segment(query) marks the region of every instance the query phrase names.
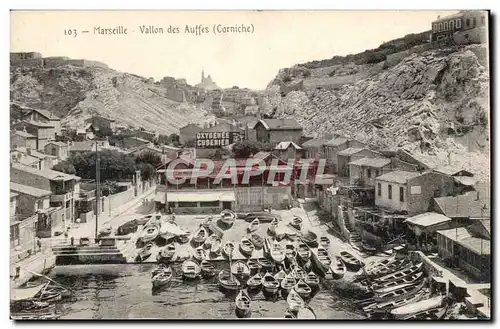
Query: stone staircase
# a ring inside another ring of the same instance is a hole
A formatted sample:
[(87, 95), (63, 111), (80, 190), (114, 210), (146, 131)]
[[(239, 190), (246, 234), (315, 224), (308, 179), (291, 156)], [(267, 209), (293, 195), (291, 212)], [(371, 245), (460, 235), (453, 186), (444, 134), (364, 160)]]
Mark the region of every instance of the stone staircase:
[(103, 246), (95, 245), (83, 246), (77, 245), (79, 246), (61, 246), (53, 247), (52, 251), (56, 257), (56, 265), (67, 265), (90, 264), (119, 264), (124, 263), (127, 261), (117, 246)]

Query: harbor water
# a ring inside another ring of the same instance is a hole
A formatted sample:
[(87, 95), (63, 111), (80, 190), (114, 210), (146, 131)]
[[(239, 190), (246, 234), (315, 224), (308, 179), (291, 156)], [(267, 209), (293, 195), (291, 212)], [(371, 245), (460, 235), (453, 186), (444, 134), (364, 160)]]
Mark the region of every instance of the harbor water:
[[(123, 265), (94, 265), (58, 266), (51, 271), (48, 276), (74, 291), (74, 295), (59, 303), (58, 310), (61, 319), (227, 319), (236, 318), (235, 311), (234, 295), (225, 295), (220, 289), (216, 277), (211, 279), (202, 279), (190, 282), (183, 281), (180, 275), (179, 265), (173, 267), (175, 279), (158, 291), (152, 291), (151, 278), (151, 270), (157, 265), (153, 264), (125, 264)], [(318, 319), (360, 319), (365, 318), (357, 312), (349, 301), (335, 295), (333, 291), (322, 284), (322, 288), (312, 299), (309, 304), (315, 312)], [(280, 297), (274, 301), (265, 299), (261, 292), (252, 298), (252, 311), (251, 318), (282, 318), (287, 307), (286, 300)], [(221, 262), (215, 265), (219, 268), (230, 268), (226, 262)]]

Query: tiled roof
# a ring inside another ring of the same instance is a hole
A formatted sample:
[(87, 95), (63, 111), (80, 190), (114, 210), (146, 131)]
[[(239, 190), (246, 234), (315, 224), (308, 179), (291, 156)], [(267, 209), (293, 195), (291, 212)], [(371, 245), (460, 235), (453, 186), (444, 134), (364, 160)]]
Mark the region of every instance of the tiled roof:
[(18, 170), (27, 172), (28, 173), (46, 178), (52, 180), (69, 180), (76, 179), (76, 180), (80, 179), (80, 177), (73, 175), (66, 174), (61, 172), (48, 169), (41, 170), (31, 167), (11, 162), (11, 167)]
[(45, 145), (47, 145), (51, 144), (56, 145), (60, 147), (66, 147), (69, 145), (63, 142), (57, 141), (52, 141), (50, 142), (49, 142)]
[(51, 191), (49, 191), (41, 189), (12, 182), (10, 182), (10, 190), (13, 191), (17, 192), (21, 194), (24, 194), (36, 197), (41, 197), (46, 196), (51, 194)]
[(47, 118), (47, 119), (52, 120), (60, 120), (60, 118), (51, 112), (47, 110), (33, 109), (33, 111), (37, 111), (38, 112)]
[(50, 123), (45, 123), (36, 121), (28, 120), (30, 121), (25, 120), (15, 125), (18, 126), (23, 126), (23, 124), (34, 126), (40, 128), (54, 128), (54, 125)]
[(400, 184), (404, 184), (408, 182), (409, 180), (419, 176), (423, 174), (419, 172), (401, 171), (393, 171), (388, 173), (387, 173), (380, 176), (376, 177), (377, 180), (387, 181), (388, 182), (392, 182)]
[(454, 180), (458, 182), (463, 185), (468, 186), (473, 186), (477, 183), (477, 179), (475, 177), (461, 176), (453, 176)]
[(381, 168), (391, 163), (391, 160), (386, 158), (370, 158), (367, 157), (353, 161), (348, 164), (352, 165), (363, 166), (378, 168)]
[(448, 175), (452, 176), (457, 174), (463, 171), (467, 173), (468, 175), (472, 176), (473, 174), (466, 170), (460, 167), (447, 165), (445, 166), (439, 166), (434, 169), (436, 171)]
[(93, 151), (95, 148), (95, 143), (91, 141), (84, 141), (82, 142), (73, 142), (73, 143), (70, 147), (70, 151), (82, 152), (87, 151)]
[(37, 137), (33, 135), (24, 131), (20, 130), (16, 130), (15, 133), (17, 135), (21, 137), (28, 138), (35, 138)]
[(451, 221), (451, 218), (448, 217), (438, 213), (432, 212), (425, 212), (427, 213), (420, 214), (409, 218), (404, 221), (410, 223), (423, 227), (428, 227), (439, 224)]
[(258, 122), (262, 123), (266, 130), (301, 130), (303, 129), (301, 125), (295, 120), (291, 119), (262, 119), (255, 124), (259, 123)]
[(360, 148), (348, 148), (343, 150), (339, 152), (338, 151), (338, 155), (345, 156), (350, 156), (357, 153), (361, 152), (364, 149)]
[(444, 214), (449, 217), (459, 217), (486, 218), (490, 217), (490, 206), (489, 199), (487, 202), (483, 202), (487, 200), (477, 200), (477, 192), (471, 192), (471, 193), (455, 196), (450, 196), (444, 197), (434, 198), (434, 200)]
[(325, 139), (313, 138), (303, 143), (302, 146), (304, 148), (318, 148), (325, 144), (328, 141)]
[(330, 146), (339, 146), (344, 144), (348, 142), (348, 139), (346, 138), (335, 138), (326, 142), (325, 145)]
[(297, 150), (301, 150), (302, 148), (293, 142), (289, 141), (285, 141), (277, 144), (274, 149), (277, 150), (285, 150), (289, 148), (291, 146)]
[(481, 255), (490, 255), (491, 251), (491, 244), (490, 240), (483, 239), (472, 236), (467, 229), (463, 227), (458, 227), (460, 228), (437, 231), (440, 234), (447, 237), (449, 239), (454, 241), (458, 244), (475, 253)]

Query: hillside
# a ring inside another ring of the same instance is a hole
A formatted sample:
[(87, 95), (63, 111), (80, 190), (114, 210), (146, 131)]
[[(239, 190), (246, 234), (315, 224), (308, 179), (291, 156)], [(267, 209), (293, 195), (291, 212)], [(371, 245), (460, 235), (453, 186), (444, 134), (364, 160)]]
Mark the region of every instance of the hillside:
[(366, 63), (345, 62), (329, 66), (327, 61), (318, 62), (314, 65), (298, 65), (288, 69), (282, 69), (268, 87), (267, 92), (275, 116), (294, 118), (303, 125), (306, 134), (318, 137), (327, 137), (339, 134), (367, 142), (381, 148), (404, 148), (420, 157), (432, 166), (449, 164), (460, 165), (472, 171), (483, 180), (489, 179), (489, 77), (486, 67), (486, 45), (469, 45), (459, 47), (419, 48), (388, 56), (385, 60)]
[(19, 67), (11, 66), (10, 76), (11, 80), (11, 101), (24, 106), (50, 110), (67, 122), (74, 125), (95, 113), (115, 119), (118, 124), (124, 124), (134, 127), (140, 127), (166, 134), (177, 132), (180, 127), (191, 122), (200, 122), (204, 120), (205, 113), (192, 104), (175, 102), (166, 98), (166, 88), (151, 83), (147, 83), (147, 79), (131, 74), (118, 72), (108, 68), (90, 67), (76, 67), (68, 65), (54, 68), (36, 67)]

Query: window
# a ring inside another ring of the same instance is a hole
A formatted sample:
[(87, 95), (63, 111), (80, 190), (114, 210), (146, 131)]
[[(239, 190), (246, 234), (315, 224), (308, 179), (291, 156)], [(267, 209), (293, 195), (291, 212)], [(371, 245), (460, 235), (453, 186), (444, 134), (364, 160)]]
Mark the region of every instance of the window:
[(441, 32), (443, 28), (442, 23), (439, 23), (438, 26), (438, 32)]
[(473, 18), (472, 23), (473, 27), (477, 26), (476, 25), (476, 18)]
[(379, 183), (377, 184), (378, 196), (381, 196), (382, 195), (382, 191), (381, 184)]
[(392, 199), (392, 185), (389, 184), (388, 187), (388, 198), (391, 199)]
[(465, 23), (466, 27), (468, 27), (470, 26), (470, 19), (466, 19), (466, 25)]
[(448, 22), (444, 22), (444, 31), (447, 31), (448, 29)]
[(457, 19), (455, 23), (456, 28), (459, 29), (461, 28), (461, 19)]
[(367, 170), (367, 177), (370, 178), (371, 178), (371, 170), (369, 167)]
[(194, 207), (194, 208), (198, 206), (197, 202), (178, 202), (178, 206), (179, 208), (190, 207)]
[(55, 156), (56, 156), (56, 150), (57, 149), (53, 148), (51, 150), (52, 155)]
[(481, 25), (485, 25), (485, 17), (483, 17), (485, 16), (481, 17)]
[(379, 176), (379, 170), (375, 170), (375, 177)]
[(399, 194), (400, 202), (404, 202), (404, 189), (405, 188), (401, 187), (399, 189)]
[(449, 22), (449, 27), (451, 31), (452, 29), (452, 32), (455, 28), (455, 21), (453, 20)]
[(211, 208), (216, 207), (216, 208), (219, 207), (219, 201), (208, 201), (204, 202), (200, 202), (200, 207), (210, 207), (208, 208), (213, 207)]

